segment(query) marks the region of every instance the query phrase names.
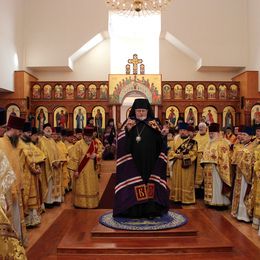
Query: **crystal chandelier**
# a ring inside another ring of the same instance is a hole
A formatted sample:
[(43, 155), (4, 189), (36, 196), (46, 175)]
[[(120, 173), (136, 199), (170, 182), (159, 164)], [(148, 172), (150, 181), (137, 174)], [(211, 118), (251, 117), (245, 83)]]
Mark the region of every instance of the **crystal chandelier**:
[(155, 13), (159, 13), (171, 0), (106, 0), (107, 5), (109, 6), (111, 10), (115, 11), (122, 14), (137, 15), (147, 15)]

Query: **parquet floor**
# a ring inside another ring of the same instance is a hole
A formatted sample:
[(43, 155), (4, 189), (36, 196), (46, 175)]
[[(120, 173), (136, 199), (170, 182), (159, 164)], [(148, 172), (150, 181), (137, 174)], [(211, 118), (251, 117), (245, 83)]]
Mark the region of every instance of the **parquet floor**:
[[(36, 228), (28, 230), (29, 236), (29, 245), (27, 249), (27, 253), (43, 235), (49, 228), (61, 215), (66, 209), (75, 209), (72, 205), (72, 192), (66, 194), (65, 201), (60, 207), (56, 207), (51, 209), (47, 209), (45, 213), (42, 216), (42, 222), (40, 226)], [(252, 228), (251, 225), (243, 222), (240, 222), (235, 219), (231, 217), (229, 209), (224, 211), (216, 211), (220, 214), (229, 222), (230, 222), (232, 226), (248, 238), (254, 245), (260, 249), (260, 238), (257, 234), (257, 231)], [(100, 187), (100, 198), (104, 191), (109, 179), (112, 172), (115, 172), (115, 164), (113, 161), (109, 161), (103, 163), (101, 170)], [(204, 204), (202, 200), (197, 200), (196, 205), (183, 206), (183, 209), (204, 209), (208, 210), (210, 215), (214, 216), (215, 209), (207, 209)], [(86, 211), (91, 211), (90, 209)]]

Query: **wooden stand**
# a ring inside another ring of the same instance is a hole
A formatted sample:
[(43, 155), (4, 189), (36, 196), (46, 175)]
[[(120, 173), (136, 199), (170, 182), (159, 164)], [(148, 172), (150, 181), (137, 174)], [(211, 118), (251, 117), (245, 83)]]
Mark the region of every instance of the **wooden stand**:
[[(79, 228), (72, 227), (65, 235), (59, 244), (57, 250), (58, 255), (70, 255), (109, 254), (113, 255), (124, 254), (147, 254), (151, 255), (160, 253), (163, 254), (215, 252), (231, 252), (233, 247), (231, 241), (226, 238), (215, 228), (213, 224), (201, 210), (178, 210), (189, 218), (189, 222), (185, 225), (175, 229), (150, 232), (152, 231), (134, 231), (114, 230), (106, 227), (98, 223), (94, 225), (88, 225), (86, 220), (85, 225), (82, 223)], [(82, 211), (78, 216), (81, 220), (85, 217)], [(102, 211), (97, 211), (96, 222)]]
[(91, 234), (92, 238), (105, 238), (103, 239), (112, 238), (163, 238), (167, 237), (184, 236), (197, 236), (197, 230), (194, 229), (190, 223), (188, 223), (185, 225), (175, 229), (164, 230), (154, 231), (143, 231), (145, 232), (137, 231), (115, 230), (104, 226), (99, 223), (92, 229)]
[(131, 259), (136, 260), (181, 259), (258, 259), (260, 254), (260, 250), (219, 213), (213, 210), (203, 209), (183, 209), (177, 211), (188, 217), (188, 223), (181, 227), (175, 229), (151, 232), (149, 231), (143, 232), (116, 230), (110, 229), (98, 223), (99, 217), (110, 210), (99, 209), (93, 210), (70, 209), (64, 210), (61, 215), (54, 223), (29, 251), (27, 255), (29, 259), (71, 259), (75, 260), (84, 259), (110, 259), (117, 260), (122, 259), (126, 260)]

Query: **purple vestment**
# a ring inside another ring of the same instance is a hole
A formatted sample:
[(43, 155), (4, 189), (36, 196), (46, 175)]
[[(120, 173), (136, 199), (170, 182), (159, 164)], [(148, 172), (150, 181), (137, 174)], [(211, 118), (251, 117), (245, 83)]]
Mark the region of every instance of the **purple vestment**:
[[(118, 134), (117, 147), (117, 170), (116, 175), (115, 198), (114, 204), (113, 215), (116, 216), (126, 211), (130, 208), (138, 204), (144, 204), (150, 201), (156, 202), (159, 205), (166, 211), (168, 210), (169, 206), (169, 190), (167, 186), (166, 172), (167, 162), (167, 146), (164, 141), (159, 155), (150, 174), (148, 181), (145, 183), (143, 179), (138, 170), (134, 160), (132, 154), (127, 151), (127, 135), (124, 129)], [(148, 124), (148, 127), (153, 127)]]

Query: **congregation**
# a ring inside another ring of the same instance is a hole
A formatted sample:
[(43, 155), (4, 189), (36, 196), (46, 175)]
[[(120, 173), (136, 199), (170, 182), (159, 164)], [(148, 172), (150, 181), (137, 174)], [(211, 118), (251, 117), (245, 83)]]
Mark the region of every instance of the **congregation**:
[[(71, 130), (58, 127), (53, 128), (49, 123), (44, 124), (42, 131), (38, 131), (22, 118), (11, 115), (6, 125), (4, 111), (2, 112), (0, 126), (0, 195), (1, 217), (7, 222), (13, 235), (9, 239), (16, 239), (17, 246), (21, 252), (28, 243), (27, 229), (40, 225), (45, 209), (59, 206), (64, 200), (65, 193), (72, 191), (73, 195), (73, 204), (75, 208), (97, 208), (99, 203), (99, 191), (98, 184), (100, 176), (100, 168), (102, 160), (116, 160), (117, 136), (121, 130), (115, 128), (113, 119), (108, 120), (107, 126), (104, 131), (100, 132), (90, 119), (84, 128)], [(234, 133), (232, 127), (228, 127), (222, 131), (219, 124), (201, 122), (195, 127), (181, 120), (174, 126), (167, 120), (160, 128), (168, 127), (167, 144), (168, 149), (167, 162), (167, 171), (170, 200), (175, 203), (194, 204), (197, 198), (203, 198), (205, 205), (222, 209), (228, 209), (233, 217), (240, 221), (251, 223), (253, 228), (260, 234), (260, 129), (258, 125), (254, 127), (244, 126), (236, 127)]]

